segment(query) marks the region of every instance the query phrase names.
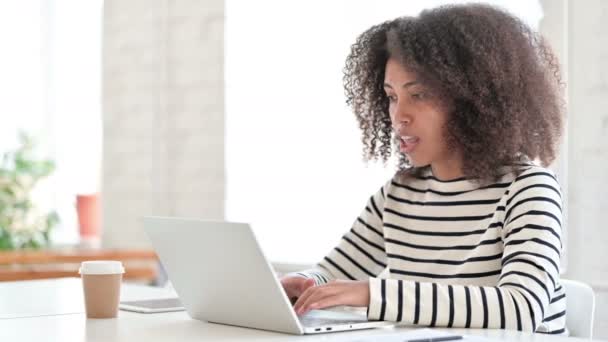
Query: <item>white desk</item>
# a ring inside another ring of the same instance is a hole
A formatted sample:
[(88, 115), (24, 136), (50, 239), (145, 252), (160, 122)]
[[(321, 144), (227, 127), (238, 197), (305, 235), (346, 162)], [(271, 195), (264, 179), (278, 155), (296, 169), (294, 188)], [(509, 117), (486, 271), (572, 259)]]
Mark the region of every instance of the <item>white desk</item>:
[[(413, 328), (405, 327), (325, 334), (310, 336), (299, 336), (207, 323), (191, 319), (186, 312), (179, 312), (156, 314), (142, 314), (120, 311), (118, 319), (85, 319), (80, 279), (76, 278), (36, 281), (0, 283), (0, 341), (23, 342), (59, 341), (64, 342), (89, 341), (129, 341), (178, 341), (182, 342), (195, 341), (348, 341), (370, 336), (404, 332)], [(461, 334), (484, 336), (492, 340), (565, 342), (586, 341), (582, 339), (536, 334), (521, 333), (516, 331), (464, 329), (448, 329)], [(123, 300), (145, 299), (173, 295), (168, 290), (134, 285), (124, 285), (121, 294)]]

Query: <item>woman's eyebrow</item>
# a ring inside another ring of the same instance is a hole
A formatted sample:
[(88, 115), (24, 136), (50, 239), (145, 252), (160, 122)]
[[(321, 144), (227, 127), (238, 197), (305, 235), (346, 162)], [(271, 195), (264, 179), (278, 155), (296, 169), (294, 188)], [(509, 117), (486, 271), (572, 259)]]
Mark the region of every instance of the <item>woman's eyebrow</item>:
[[(402, 87), (403, 88), (407, 88), (414, 85), (419, 84), (418, 82), (414, 80), (415, 81), (410, 81), (403, 84)], [(393, 88), (390, 84), (386, 83), (384, 83), (384, 87), (387, 88)]]

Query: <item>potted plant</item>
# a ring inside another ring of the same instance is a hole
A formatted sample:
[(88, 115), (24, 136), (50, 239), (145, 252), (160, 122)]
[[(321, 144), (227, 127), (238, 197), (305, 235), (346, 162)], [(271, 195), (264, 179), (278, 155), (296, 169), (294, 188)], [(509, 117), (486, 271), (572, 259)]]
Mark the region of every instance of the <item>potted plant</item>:
[(3, 154), (0, 166), (0, 250), (8, 250), (30, 248), (40, 248), (49, 244), (49, 235), (51, 231), (59, 222), (59, 218), (56, 212), (43, 213), (32, 201), (32, 191), (40, 180), (50, 175), (55, 168), (54, 161), (45, 159), (38, 159), (33, 155), (35, 146), (33, 139), (21, 131), (19, 137), (19, 146), (16, 150), (7, 152)]

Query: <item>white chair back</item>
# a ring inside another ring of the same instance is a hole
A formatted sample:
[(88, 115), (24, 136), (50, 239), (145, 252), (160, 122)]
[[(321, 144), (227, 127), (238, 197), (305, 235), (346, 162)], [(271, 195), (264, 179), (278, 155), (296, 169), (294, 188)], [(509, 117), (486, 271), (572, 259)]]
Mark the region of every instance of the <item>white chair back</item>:
[(595, 304), (595, 296), (592, 288), (588, 285), (581, 282), (562, 278), (560, 281), (566, 292), (566, 325), (572, 337), (592, 338), (594, 320)]

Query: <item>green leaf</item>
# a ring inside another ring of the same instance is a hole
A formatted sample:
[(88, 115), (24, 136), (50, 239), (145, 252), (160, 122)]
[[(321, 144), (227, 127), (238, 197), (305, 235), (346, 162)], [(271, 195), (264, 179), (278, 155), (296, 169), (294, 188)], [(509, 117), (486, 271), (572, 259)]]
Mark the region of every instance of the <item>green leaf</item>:
[(16, 248), (13, 244), (12, 238), (11, 236), (4, 228), (0, 227), (0, 250), (12, 250)]
[(25, 226), (22, 221), (35, 206), (31, 199), (31, 192), (39, 180), (52, 174), (55, 169), (55, 164), (52, 160), (35, 157), (34, 152), (36, 144), (33, 138), (21, 130), (18, 135), (20, 144), (16, 150), (2, 154), (0, 169), (0, 249), (39, 248), (49, 243), (50, 232), (59, 222), (59, 217), (54, 211), (42, 217), (37, 226), (28, 226), (22, 231), (12, 231), (7, 227), (12, 227), (16, 224), (20, 226)]

